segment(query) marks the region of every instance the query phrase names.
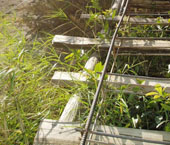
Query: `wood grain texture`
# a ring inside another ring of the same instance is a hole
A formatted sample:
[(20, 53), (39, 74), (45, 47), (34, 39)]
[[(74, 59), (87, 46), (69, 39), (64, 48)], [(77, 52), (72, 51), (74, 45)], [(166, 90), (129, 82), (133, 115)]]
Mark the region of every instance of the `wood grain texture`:
[[(166, 79), (156, 78), (148, 77), (144, 77), (125, 75), (121, 75), (115, 74), (113, 75), (108, 75), (106, 80), (105, 81), (106, 84), (111, 88), (115, 87), (118, 88), (123, 85), (127, 85), (128, 86), (126, 89), (126, 90), (131, 91), (135, 88), (138, 88), (139, 86), (140, 90), (139, 89), (138, 93), (145, 94), (149, 92), (154, 91), (155, 86), (158, 84), (167, 89), (164, 90), (169, 93), (170, 93), (170, 80)], [(89, 83), (87, 80), (87, 76), (81, 73), (67, 72), (55, 72), (54, 76), (52, 77), (52, 81), (57, 84), (61, 86), (76, 85), (74, 84), (81, 83)], [(139, 83), (142, 82), (141, 84)]]
[[(77, 93), (72, 95), (72, 96), (69, 100), (64, 109), (59, 119), (59, 122), (73, 122), (75, 119), (77, 115), (78, 109), (80, 104), (80, 100), (82, 96), (81, 92), (77, 92)], [(92, 71), (97, 63), (98, 61), (98, 55), (97, 53), (93, 53), (91, 57), (88, 60), (85, 65), (85, 69), (90, 70)], [(60, 77), (68, 78), (66, 73), (61, 73), (63, 74), (59, 74), (59, 78)], [(85, 71), (81, 73), (84, 75), (88, 75)], [(58, 128), (62, 128), (62, 125), (58, 125)], [(85, 78), (84, 78), (85, 80), (87, 79)]]
[[(39, 129), (35, 137), (34, 141), (34, 145), (79, 145), (80, 141), (81, 134), (74, 129), (83, 125), (76, 123), (61, 123), (63, 124), (63, 128), (59, 129), (57, 127), (58, 124), (62, 124), (54, 120), (52, 120), (44, 119), (40, 124)], [(159, 141), (163, 141), (170, 142), (170, 133), (161, 131), (156, 131), (137, 129), (126, 128), (116, 127), (112, 127), (104, 125), (100, 125), (102, 126), (97, 126), (95, 131), (98, 131), (111, 134), (127, 136), (136, 137), (150, 140)], [(154, 144), (129, 140), (127, 139), (122, 139), (107, 137), (95, 135), (94, 134), (92, 140), (95, 140), (103, 142), (110, 144), (121, 145), (152, 145)], [(94, 143), (91, 144), (94, 145)]]
[(166, 0), (131, 0), (129, 3), (130, 6), (135, 6), (133, 7), (137, 6), (141, 6), (142, 4), (143, 8), (148, 8), (152, 9), (156, 8), (154, 9), (158, 8), (163, 10), (168, 9), (170, 5), (170, 1)]
[[(53, 45), (62, 47), (65, 46), (72, 48), (78, 48), (78, 49), (82, 48), (87, 49), (85, 48), (97, 47), (101, 49), (108, 50), (108, 49), (110, 46), (110, 40), (102, 40), (98, 38), (94, 39), (96, 38), (77, 37), (61, 35), (55, 35), (55, 36), (52, 41)], [(156, 51), (161, 50), (170, 50), (170, 41), (164, 40), (137, 40), (129, 39), (125, 38), (127, 39), (116, 39), (114, 46), (117, 48), (120, 48), (120, 50), (138, 50), (147, 51), (152, 50)]]
[[(159, 22), (157, 18), (143, 18), (133, 17), (129, 17), (125, 16), (123, 20), (124, 23), (128, 23), (127, 22), (132, 24), (139, 25), (147, 25), (145, 24), (150, 25), (159, 25), (157, 24), (166, 25), (170, 25), (169, 21), (167, 20), (169, 19), (159, 19)], [(114, 22), (119, 22), (121, 18), (121, 16), (115, 16), (114, 18), (110, 17), (106, 18), (104, 15), (100, 15), (96, 17), (98, 18), (96, 19), (106, 20)], [(83, 19), (88, 19), (92, 16), (89, 14), (82, 14), (80, 18)]]

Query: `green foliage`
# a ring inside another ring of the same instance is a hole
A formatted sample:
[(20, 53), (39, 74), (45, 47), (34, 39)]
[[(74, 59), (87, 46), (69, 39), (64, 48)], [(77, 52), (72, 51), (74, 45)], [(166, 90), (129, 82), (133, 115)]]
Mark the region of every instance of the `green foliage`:
[[(22, 33), (22, 31), (18, 30), (13, 23), (15, 19), (8, 20), (7, 17), (0, 17), (0, 125), (0, 144), (7, 145), (33, 144), (33, 140), (38, 129), (39, 124), (42, 119), (45, 118), (53, 119), (57, 120), (62, 112), (69, 98), (71, 97), (72, 93), (77, 91), (76, 87), (69, 86), (66, 88), (61, 88), (57, 87), (51, 83), (51, 78), (55, 71), (59, 71), (64, 70), (68, 71), (72, 69), (74, 71), (79, 71), (81, 67), (78, 63), (75, 67), (68, 63), (67, 61), (73, 57), (76, 58), (77, 62), (83, 64), (87, 57), (88, 56), (79, 57), (81, 52), (75, 52), (73, 56), (67, 55), (65, 61), (67, 62), (62, 61), (60, 56), (65, 54), (59, 54), (56, 49), (51, 46), (51, 36), (49, 35), (39, 41), (35, 39), (31, 41), (26, 40), (25, 36)], [(83, 90), (87, 87), (83, 84), (82, 87), (78, 86)]]
[[(102, 62), (98, 62), (100, 63), (97, 63), (95, 67), (93, 72), (96, 79), (100, 77), (98, 76), (102, 75), (97, 73), (102, 73), (103, 71), (104, 65), (102, 65)], [(106, 74), (104, 79), (108, 78), (107, 77), (107, 76)]]
[[(160, 94), (166, 94), (163, 92), (153, 92), (149, 93), (145, 96), (136, 95), (130, 94), (130, 95), (122, 93), (124, 92), (122, 91), (128, 87), (128, 86), (124, 87), (120, 87), (120, 93), (116, 94), (106, 94), (110, 96), (111, 97), (106, 100), (105, 101), (103, 107), (101, 122), (105, 124), (116, 126), (126, 127), (143, 128), (143, 129), (162, 130), (168, 131), (169, 122), (170, 106), (169, 96), (165, 95), (166, 96), (163, 95), (161, 100), (159, 100), (155, 98), (149, 96), (153, 96), (157, 93)], [(158, 90), (156, 86), (155, 88), (157, 90)]]
[(96, 64), (95, 69), (94, 68), (95, 73), (99, 72), (103, 72), (102, 71), (104, 67), (104, 65), (102, 65), (102, 62), (100, 62)]
[[(144, 96), (137, 94), (141, 91), (141, 87), (136, 87), (132, 88), (134, 94), (125, 94), (124, 90), (130, 86), (122, 86), (118, 89), (114, 88), (120, 91), (120, 93), (115, 94), (113, 90), (109, 92), (104, 92), (100, 97), (104, 97), (104, 93), (107, 96), (103, 104), (104, 105), (98, 105), (97, 111), (101, 106), (102, 108), (100, 122), (102, 124), (125, 127), (142, 128), (147, 129), (168, 130), (169, 117), (169, 94), (165, 93), (165, 88), (160, 87), (162, 86), (157, 85), (154, 92), (150, 92)], [(167, 64), (164, 62), (168, 62), (169, 58), (168, 57), (152, 56), (140, 56), (118, 56), (116, 61), (114, 70), (116, 73), (125, 74), (146, 76), (163, 77), (169, 77), (167, 73)], [(90, 13), (90, 17), (87, 23), (87, 25), (94, 29), (99, 31), (94, 31), (94, 37), (98, 37), (104, 40), (109, 40), (112, 36), (114, 32), (116, 25), (104, 20), (99, 18), (102, 15), (107, 18), (110, 17), (115, 18), (116, 11), (112, 12), (112, 10), (104, 10), (100, 9), (97, 5), (92, 4), (92, 5), (88, 10)], [(163, 18), (157, 18), (158, 25), (139, 25), (133, 26), (129, 24), (123, 25), (120, 28), (118, 34), (119, 37), (123, 36), (124, 37), (169, 37), (169, 35), (165, 30), (169, 30), (169, 26), (165, 26), (159, 25), (162, 19)], [(141, 79), (137, 79), (137, 84), (142, 84), (145, 82)], [(110, 69), (114, 60), (110, 61), (109, 67), (107, 71), (110, 71)], [(99, 67), (105, 61), (103, 60), (95, 67)], [(105, 31), (101, 33), (101, 29)], [(88, 103), (88, 107), (85, 105), (87, 108), (90, 107)], [(108, 88), (105, 85), (104, 88)]]
[[(17, 144), (32, 144), (36, 132), (40, 121), (44, 118), (48, 118), (57, 120), (62, 112), (68, 100), (73, 94), (73, 93), (82, 92), (81, 106), (78, 120), (84, 122), (87, 118), (90, 109), (97, 85), (97, 79), (99, 75), (97, 72), (101, 72), (103, 69), (104, 60), (101, 60), (95, 67), (94, 71), (85, 70), (84, 65), (92, 52), (87, 52), (83, 55), (80, 50), (73, 50), (68, 48), (66, 52), (59, 53), (51, 45), (51, 39), (53, 36), (49, 33), (46, 39), (27, 41), (21, 31), (16, 28), (13, 23), (5, 18), (0, 17), (0, 103), (0, 144), (6, 144), (10, 145)], [(101, 115), (99, 119), (101, 124), (104, 124), (114, 126), (161, 130), (170, 131), (170, 99), (169, 94), (165, 92), (165, 88), (163, 88), (159, 85), (155, 86), (155, 91), (147, 94), (145, 96), (136, 94), (136, 93), (140, 92), (140, 87), (131, 88), (135, 94), (127, 94), (123, 92), (130, 86), (121, 86), (110, 91), (106, 90), (109, 87), (105, 85), (99, 97), (100, 99), (105, 97), (104, 102), (102, 105), (98, 101), (96, 111), (101, 107)], [(119, 56), (115, 65), (115, 73), (151, 76), (167, 76), (167, 64), (163, 63), (164, 61), (168, 62), (170, 57), (144, 57)], [(90, 6), (86, 7), (91, 15), (87, 23), (87, 26), (94, 30), (93, 35), (102, 39), (110, 39), (115, 29), (116, 24), (112, 25), (107, 21), (99, 19), (99, 15), (103, 15), (107, 18), (110, 17), (114, 18), (116, 14), (116, 11), (108, 10), (103, 10), (99, 3), (99, 0), (91, 0)], [(88, 81), (92, 82), (89, 85), (78, 83), (76, 87), (70, 86), (60, 88), (53, 85), (50, 81), (55, 70), (64, 71), (74, 71), (76, 72), (81, 70), (86, 71), (89, 75)], [(159, 25), (153, 26), (137, 26), (125, 25), (120, 28), (118, 36), (133, 37), (169, 37), (169, 34), (164, 31), (169, 29), (169, 26), (163, 26)], [(52, 30), (57, 30), (61, 33), (67, 34), (71, 31), (75, 29), (82, 32), (81, 28), (75, 23), (76, 21), (70, 21), (64, 10), (60, 8), (43, 17), (49, 19), (59, 18), (64, 23), (50, 23), (48, 26), (52, 24), (57, 24), (57, 27)], [(67, 26), (68, 31), (60, 32), (59, 31), (66, 26)], [(144, 80), (137, 79), (138, 84), (144, 83)], [(113, 58), (110, 62), (109, 67), (112, 67)], [(156, 33), (152, 31), (160, 29), (158, 30), (162, 30)], [(104, 33), (99, 32), (103, 27)], [(158, 23), (162, 20), (158, 17)], [(40, 21), (44, 23), (44, 19)], [(36, 23), (38, 27), (40, 23)], [(72, 7), (77, 7), (77, 4)], [(119, 93), (114, 92), (119, 91)]]
[(170, 123), (168, 123), (165, 127), (165, 131), (170, 132)]
[(52, 19), (55, 18), (58, 18), (62, 20), (68, 20), (67, 16), (64, 12), (63, 9), (59, 8), (61, 9), (59, 9), (56, 11), (50, 12), (52, 13), (48, 16), (45, 17)]
[(161, 104), (162, 108), (166, 111), (170, 111), (170, 103), (169, 105), (163, 104)]
[(158, 121), (156, 122), (158, 123), (157, 126), (158, 127), (159, 127), (164, 124), (165, 128), (165, 131), (169, 130), (167, 129), (169, 124), (169, 117), (168, 117), (170, 113), (170, 94), (169, 94), (165, 92), (165, 88), (162, 88), (159, 84), (155, 86), (155, 92), (150, 92), (146, 94), (146, 96), (150, 96), (152, 97), (150, 102), (150, 106), (154, 106), (153, 105), (159, 109), (159, 114), (161, 117), (162, 118)]
[(101, 6), (99, 4), (99, 0), (91, 0), (92, 6), (91, 4), (90, 8), (97, 9), (99, 12), (101, 10)]
[(160, 98), (165, 99), (167, 99), (165, 98), (170, 97), (170, 94), (169, 94), (165, 92), (165, 88), (162, 88), (159, 84), (155, 86), (155, 91), (157, 92), (150, 92), (145, 95), (148, 96), (154, 96), (154, 99), (162, 99)]
[(138, 84), (142, 84), (146, 81), (140, 79), (136, 79), (136, 80)]

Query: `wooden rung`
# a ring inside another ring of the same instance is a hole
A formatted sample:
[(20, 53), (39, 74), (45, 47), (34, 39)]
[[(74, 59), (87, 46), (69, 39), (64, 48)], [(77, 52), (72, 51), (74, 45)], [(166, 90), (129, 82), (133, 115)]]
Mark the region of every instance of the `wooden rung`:
[[(77, 131), (76, 130), (77, 127), (81, 127), (83, 125), (76, 123), (62, 123), (62, 128), (58, 128), (56, 125), (61, 124), (54, 120), (44, 119), (40, 124), (39, 129), (35, 137), (34, 141), (34, 145), (76, 145), (80, 144), (81, 133)], [(112, 127), (104, 125), (97, 125), (95, 131), (103, 132), (104, 133), (117, 135), (121, 135), (129, 137), (133, 137), (140, 138), (148, 140), (159, 141), (170, 142), (170, 133), (162, 131), (157, 131), (138, 129), (127, 128), (117, 127)], [(125, 139), (116, 138), (100, 136), (98, 135), (93, 135), (92, 140), (94, 140), (110, 144), (121, 145), (153, 145), (153, 143), (147, 143)]]
[(170, 53), (159, 53), (161, 52), (154, 53), (150, 53), (152, 52), (148, 53), (141, 53), (127, 52), (120, 52), (119, 51), (118, 56), (170, 56)]
[[(158, 84), (167, 89), (164, 90), (169, 93), (170, 93), (170, 80), (166, 79), (156, 78), (148, 77), (144, 77), (127, 75), (123, 75), (113, 74), (114, 75), (109, 75), (107, 76), (107, 80), (105, 80), (107, 86), (108, 86), (111, 88), (115, 87), (118, 88), (123, 85), (127, 85), (128, 86), (126, 90), (128, 91), (132, 91), (134, 88), (139, 87), (140, 89), (138, 92), (138, 93), (145, 94), (149, 92), (154, 91), (155, 86)], [(87, 77), (83, 73), (67, 72), (55, 72), (52, 78), (52, 81), (57, 84), (62, 86), (66, 86), (70, 85), (71, 86), (80, 82), (88, 83)], [(138, 82), (142, 82), (141, 84)]]
[[(159, 5), (170, 5), (170, 2), (167, 0), (153, 0), (155, 1), (151, 0), (130, 0), (129, 4), (137, 4), (150, 5), (154, 4)], [(162, 9), (163, 9), (163, 8), (162, 7)]]
[[(84, 48), (90, 48), (94, 46), (96, 46), (100, 48), (106, 49), (107, 51), (110, 46), (110, 41), (106, 40), (102, 40), (98, 38), (94, 39), (95, 38), (76, 37), (72, 36), (56, 35), (55, 36), (52, 42), (54, 45), (59, 46), (61, 47), (65, 45), (72, 48), (79, 48), (77, 49)], [(122, 50), (140, 50), (144, 51), (153, 50), (157, 51), (160, 50), (170, 50), (170, 41), (162, 40), (141, 40), (123, 39), (116, 39), (115, 43), (115, 47), (118, 48), (120, 48)]]
[[(132, 24), (139, 25), (147, 25), (145, 24), (150, 25), (159, 25), (157, 24), (166, 25), (170, 25), (170, 21), (169, 23), (168, 19), (160, 19), (159, 22), (157, 18), (144, 18), (130, 17), (130, 18), (126, 16), (125, 16), (123, 20), (124, 23), (128, 23), (127, 22)], [(96, 17), (99, 19), (106, 20), (115, 22), (119, 22), (121, 18), (121, 16), (115, 16), (114, 19), (111, 17), (106, 18), (104, 15), (100, 15)], [(91, 15), (89, 14), (81, 14), (81, 17), (79, 18), (85, 19), (89, 19)]]
[(117, 39), (124, 40), (166, 40), (170, 41), (170, 37), (117, 37)]
[(170, 1), (166, 0), (132, 0), (129, 2), (129, 6), (130, 8), (134, 7), (141, 8), (154, 9), (155, 11), (164, 10), (162, 11), (169, 10), (170, 8)]

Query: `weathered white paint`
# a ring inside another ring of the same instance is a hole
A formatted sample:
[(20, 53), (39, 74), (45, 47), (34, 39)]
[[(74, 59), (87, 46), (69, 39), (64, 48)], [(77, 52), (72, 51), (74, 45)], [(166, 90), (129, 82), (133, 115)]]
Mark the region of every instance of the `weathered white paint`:
[[(154, 0), (156, 1), (150, 0), (130, 0), (130, 2), (128, 3), (133, 4), (139, 5), (137, 4), (142, 4), (147, 6), (148, 5), (156, 4), (159, 5), (163, 5), (161, 6), (165, 5), (163, 6), (168, 5), (170, 5), (169, 1), (165, 0)], [(163, 8), (162, 7), (162, 9), (163, 9)]]
[[(167, 20), (169, 19), (160, 19), (158, 23), (158, 19), (156, 18), (145, 18), (133, 17), (129, 17), (125, 16), (123, 20), (124, 23), (128, 23), (127, 22), (132, 24), (143, 25), (147, 24), (148, 25), (159, 25), (157, 24), (166, 25), (170, 25), (169, 21)], [(104, 15), (100, 15), (99, 14), (98, 19), (106, 20), (114, 22), (119, 22), (121, 18), (121, 16), (115, 16), (114, 18), (110, 17), (107, 17), (107, 19)], [(88, 19), (92, 16), (89, 14), (82, 14), (81, 17), (83, 19)]]
[(85, 69), (90, 70), (94, 70), (95, 66), (96, 65), (98, 61), (98, 57), (97, 53), (96, 53), (92, 54), (92, 55), (88, 60), (85, 65)]
[[(75, 117), (76, 117), (80, 102), (81, 96), (81, 92), (78, 93), (73, 95), (69, 100), (64, 109), (64, 111), (63, 111), (61, 116), (60, 117), (59, 122), (70, 122), (74, 121)], [(78, 76), (71, 72), (69, 73), (62, 72), (60, 73), (55, 73), (54, 75), (59, 78), (66, 78), (72, 80), (73, 79), (78, 79), (84, 81), (86, 81), (86, 78), (87, 74), (86, 71), (84, 71), (80, 74), (83, 74), (77, 78), (77, 77)], [(94, 53), (89, 59), (85, 65), (85, 69), (89, 70), (93, 70), (98, 61), (98, 57), (97, 53)], [(58, 128), (61, 128), (62, 126), (63, 125), (58, 125)], [(68, 78), (68, 74), (71, 77), (69, 78)], [(54, 78), (53, 76), (52, 81)], [(59, 81), (58, 83), (60, 83)], [(67, 85), (69, 85), (68, 83)], [(86, 76), (85, 75), (86, 73)], [(64, 84), (64, 81), (63, 82)]]
[(110, 8), (113, 10), (117, 10), (118, 13), (121, 6), (122, 0), (115, 0), (112, 7)]
[(59, 122), (72, 122), (74, 119), (77, 113), (77, 112), (79, 105), (79, 101), (81, 94), (74, 94), (69, 100), (64, 109), (64, 111), (63, 111), (61, 116), (60, 117)]
[[(143, 94), (147, 93), (151, 91), (154, 91), (155, 86), (158, 84), (162, 85), (161, 86), (166, 88), (166, 92), (170, 93), (170, 81), (169, 79), (165, 79), (148, 77), (143, 77), (127, 75), (121, 75), (115, 74), (113, 75), (108, 75), (107, 80), (105, 80), (105, 83), (111, 87), (111, 88), (114, 87), (118, 88), (122, 85), (126, 85), (130, 86), (125, 90), (129, 91), (133, 90), (134, 87), (140, 87), (140, 90), (137, 92)], [(86, 77), (84, 74), (80, 73), (76, 73), (72, 72), (73, 73), (65, 72), (55, 72), (54, 77), (53, 75), (52, 81), (60, 85), (64, 85), (62, 86), (69, 85), (73, 85), (77, 83), (77, 82), (81, 82), (88, 83), (90, 82), (87, 82)], [(140, 84), (139, 82), (141, 81), (142, 83)]]
[[(170, 50), (170, 41), (162, 40), (138, 40), (126, 39), (124, 40), (116, 39), (114, 46), (115, 47), (120, 48), (121, 50), (125, 49), (126, 50), (141, 50), (145, 51), (150, 50)], [(96, 46), (100, 48), (108, 49), (110, 45), (110, 41), (108, 40), (102, 40), (99, 38), (94, 39), (94, 38), (79, 37), (69, 36), (59, 35), (55, 35), (55, 36), (52, 42), (55, 45), (59, 45), (61, 46), (66, 45), (70, 46), (74, 48), (80, 48), (80, 46), (84, 48), (91, 48), (92, 46)]]
[[(39, 127), (39, 129), (34, 140), (34, 145), (79, 145), (81, 136), (80, 132), (77, 132), (74, 128), (81, 127), (81, 125), (77, 123), (62, 123), (62, 128), (57, 127), (59, 123), (57, 121), (44, 119), (41, 123)], [(139, 129), (124, 128), (118, 127), (112, 127), (104, 125), (101, 126), (97, 125), (95, 131), (105, 132), (104, 133), (119, 135), (135, 137), (151, 140), (158, 141), (165, 141), (170, 142), (170, 133), (168, 132), (159, 131), (155, 131)], [(122, 139), (107, 137), (95, 135), (94, 134), (92, 140), (95, 140), (103, 142), (110, 144), (121, 145), (154, 145), (151, 143), (141, 143), (143, 142), (134, 141), (126, 139)], [(94, 143), (91, 144), (94, 145)]]
[(170, 73), (170, 63), (168, 66), (168, 73)]

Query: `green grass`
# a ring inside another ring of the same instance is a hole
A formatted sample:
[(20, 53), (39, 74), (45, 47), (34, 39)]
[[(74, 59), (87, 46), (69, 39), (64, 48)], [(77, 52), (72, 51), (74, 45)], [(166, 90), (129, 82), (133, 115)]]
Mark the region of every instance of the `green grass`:
[[(61, 62), (57, 53), (54, 48), (50, 45), (51, 41), (49, 37), (47, 41), (37, 41), (36, 39), (30, 42), (26, 40), (24, 34), (23, 36), (22, 31), (17, 29), (14, 24), (15, 19), (8, 20), (7, 17), (2, 18), (0, 15), (0, 82), (0, 144), (14, 145), (29, 144), (33, 144), (33, 139), (37, 130), (39, 123), (43, 118), (58, 119), (66, 103), (70, 96), (71, 88), (63, 89), (56, 86), (51, 83), (51, 78), (55, 70), (60, 70), (62, 67), (54, 67)], [(62, 63), (63, 66), (68, 64)]]
[(57, 120), (60, 116), (69, 98), (75, 93), (81, 90), (88, 93), (86, 84), (80, 84), (74, 87), (69, 85), (65, 88), (59, 87), (55, 85), (51, 82), (51, 78), (55, 71), (78, 71), (84, 69), (83, 67), (92, 51), (88, 51), (85, 55), (81, 56), (80, 50), (71, 50), (71, 49), (66, 52), (61, 53), (51, 45), (53, 35), (47, 34), (46, 32), (45, 37), (36, 39), (30, 41), (26, 40), (22, 30), (18, 29), (15, 25), (15, 17), (13, 16), (9, 18), (8, 16), (2, 17), (2, 13), (0, 16), (0, 86), (0, 144), (7, 145), (20, 145), (24, 144), (25, 145), (32, 144), (40, 122), (43, 118), (47, 118)]
[[(46, 34), (44, 38), (34, 38), (34, 40), (28, 41), (23, 34), (22, 30), (17, 29), (15, 25), (15, 18), (2, 17), (2, 13), (0, 16), (0, 144), (7, 145), (25, 145), (32, 144), (40, 122), (44, 118), (54, 119), (57, 120), (60, 116), (68, 100), (73, 94), (73, 93), (82, 92), (81, 106), (79, 115), (77, 118), (78, 121), (84, 122), (87, 118), (92, 102), (97, 85), (96, 76), (95, 71), (89, 71), (90, 76), (88, 81), (92, 81), (95, 83), (88, 86), (84, 84), (78, 84), (74, 87), (70, 86), (63, 88), (52, 84), (51, 78), (55, 71), (74, 71), (76, 72), (84, 69), (84, 65), (94, 49), (89, 51), (82, 56), (80, 50), (69, 50), (61, 55), (55, 48), (51, 46), (52, 35)], [(101, 93), (95, 115), (98, 108), (102, 107), (101, 111), (101, 115), (99, 119), (101, 124), (115, 126), (139, 128), (164, 130), (169, 131), (170, 121), (169, 117), (170, 111), (169, 107), (170, 105), (169, 93), (167, 96), (163, 93), (159, 93), (159, 98), (155, 99), (151, 94), (150, 96), (128, 95), (121, 92), (115, 95), (112, 91)], [(115, 66), (115, 72), (123, 74), (127, 74), (165, 77), (167, 74), (167, 65), (164, 61), (168, 60), (168, 57), (139, 57), (121, 56), (117, 58), (117, 62)], [(133, 29), (137, 32), (129, 33), (129, 26), (127, 29), (123, 28), (120, 31), (120, 35), (124, 36), (123, 32), (127, 32), (128, 36), (142, 36), (143, 31), (140, 31), (141, 27)], [(97, 69), (102, 68), (102, 63), (104, 63), (104, 57), (102, 58)], [(102, 106), (99, 102), (105, 94), (105, 99)], [(107, 31), (108, 27), (107, 23), (103, 25)], [(128, 86), (123, 86), (119, 89), (122, 90)], [(59, 16), (57, 15), (52, 15), (51, 18)], [(154, 34), (147, 34), (150, 36), (154, 36)], [(141, 28), (146, 30), (151, 28)], [(99, 6), (95, 3), (94, 7)], [(111, 67), (112, 63), (108, 65)]]

